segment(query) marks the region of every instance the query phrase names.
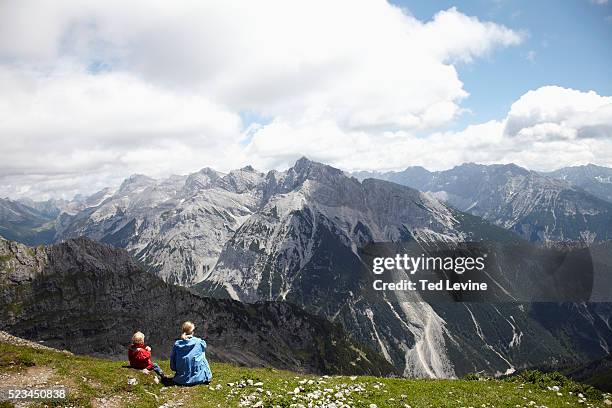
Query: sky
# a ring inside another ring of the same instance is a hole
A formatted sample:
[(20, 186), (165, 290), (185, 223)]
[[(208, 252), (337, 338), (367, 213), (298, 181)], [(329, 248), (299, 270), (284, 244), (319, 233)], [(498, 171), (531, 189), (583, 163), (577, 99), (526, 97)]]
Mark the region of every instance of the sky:
[[(520, 46), (494, 53), (474, 64), (458, 66), (460, 76), (471, 95), (463, 104), (472, 111), (472, 115), (464, 115), (463, 120), (482, 122), (503, 117), (513, 102), (526, 92), (544, 85), (554, 85), (581, 90), (594, 90), (603, 95), (612, 95), (612, 81), (609, 74), (612, 60), (612, 1), (565, 0), (561, 2), (554, 0), (477, 0), (457, 2), (436, 0), (432, 1), (395, 1), (396, 6), (405, 8), (416, 17), (422, 20), (429, 20), (440, 10), (456, 6), (464, 13), (511, 27), (516, 30), (524, 30), (528, 34)], [(512, 80), (499, 80), (505, 77)], [(471, 122), (458, 122), (463, 125)]]
[(285, 169), (302, 155), (346, 170), (398, 170), (417, 164), (432, 170), (446, 169), (465, 162), (514, 163), (537, 171), (590, 163), (612, 167), (612, 0), (522, 1), (499, 0), (439, 1), (380, 0), (344, 1), (159, 1), (0, 0), (0, 197), (66, 198), (117, 185), (130, 174), (139, 173), (158, 178), (193, 172), (207, 166), (223, 171), (250, 165), (262, 170)]

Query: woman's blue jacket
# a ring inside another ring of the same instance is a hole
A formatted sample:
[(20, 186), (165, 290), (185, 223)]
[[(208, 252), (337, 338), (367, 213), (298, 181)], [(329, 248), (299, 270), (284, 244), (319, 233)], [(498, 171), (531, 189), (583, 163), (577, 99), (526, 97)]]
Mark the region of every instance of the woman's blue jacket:
[(185, 340), (181, 339), (177, 340), (174, 345), (171, 353), (170, 364), (172, 370), (176, 372), (174, 378), (174, 382), (181, 385), (193, 385), (207, 382), (212, 379), (212, 374), (207, 360), (205, 356), (206, 342), (200, 338), (194, 337)]

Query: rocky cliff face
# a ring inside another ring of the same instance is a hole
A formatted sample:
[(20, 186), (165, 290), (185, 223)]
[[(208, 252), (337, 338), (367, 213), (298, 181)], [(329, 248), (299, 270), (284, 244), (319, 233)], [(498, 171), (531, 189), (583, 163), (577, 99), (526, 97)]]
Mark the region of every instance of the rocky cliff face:
[(30, 248), (14, 242), (0, 240), (0, 329), (31, 339), (44, 340), (45, 344), (79, 353), (118, 356), (124, 356), (132, 334), (136, 330), (144, 331), (157, 356), (168, 356), (181, 322), (188, 319), (194, 321), (199, 335), (208, 337), (209, 343), (208, 355), (214, 359), (252, 366), (269, 366), (295, 370), (334, 373), (366, 373), (385, 375), (395, 371), (382, 357), (348, 339), (343, 330), (324, 319), (307, 314), (297, 307), (286, 303), (261, 303), (249, 305), (234, 301), (205, 298), (186, 289), (168, 284), (141, 270), (126, 252), (83, 238), (48, 247)]
[[(303, 272), (296, 276), (290, 275), (293, 270), (300, 271), (311, 262), (336, 257), (347, 259), (357, 256), (357, 250), (370, 242), (387, 242), (416, 240), (422, 243), (477, 241), (496, 233), (495, 239), (516, 240), (513, 235), (465, 215), (443, 204), (430, 195), (392, 183), (370, 179), (362, 183), (329, 166), (302, 159), (285, 173), (273, 173), (269, 176), (275, 189), (261, 209), (246, 220), (225, 245), (215, 268), (205, 282), (219, 282), (231, 293), (240, 293), (239, 298), (248, 301), (280, 296), (299, 286), (293, 279), (309, 279), (316, 282), (321, 276), (315, 271)], [(349, 270), (336, 272), (330, 264), (325, 272), (341, 275), (343, 279), (351, 279), (350, 274), (360, 265), (358, 260)]]
[(175, 176), (159, 181), (138, 175), (127, 178), (117, 191), (98, 205), (86, 209), (73, 216), (65, 215), (61, 218), (56, 239), (60, 240), (84, 235), (127, 250), (147, 269), (168, 282), (189, 286), (203, 279), (214, 266), (223, 244), (258, 206), (262, 198), (264, 175), (249, 167), (224, 174), (207, 168), (186, 177)]
[[(212, 273), (195, 288), (206, 293), (249, 301), (266, 300), (287, 300), (341, 324), (359, 341), (373, 346), (407, 376), (436, 377), (451, 377), (482, 370), (492, 373), (503, 373), (527, 366), (557, 359), (579, 359), (603, 354), (612, 340), (612, 332), (604, 319), (590, 306), (553, 305), (441, 303), (428, 302), (418, 294), (399, 292), (370, 293), (372, 275), (363, 272), (366, 261), (360, 251), (367, 242), (416, 242), (420, 245), (474, 241), (513, 243), (520, 241), (516, 235), (448, 207), (428, 194), (385, 181), (367, 180), (361, 183), (328, 166), (302, 160), (285, 173), (273, 173), (275, 191), (259, 211), (242, 224), (226, 244)], [(512, 268), (504, 264), (500, 268), (507, 290), (513, 285)], [(567, 324), (559, 320), (558, 315), (573, 319), (581, 324)], [(585, 343), (581, 339), (585, 332), (595, 340)], [(568, 338), (557, 338), (557, 332), (568, 332)], [(609, 309), (604, 309), (603, 316), (609, 315)]]
[(400, 172), (376, 173), (359, 172), (358, 176), (362, 178), (371, 177), (388, 180), (424, 191), (432, 192), (438, 198), (458, 209), (483, 218), (518, 234), (527, 240), (543, 242), (558, 241), (581, 241), (588, 244), (612, 238), (612, 204), (584, 191), (568, 182), (529, 171), (513, 164), (505, 165), (490, 165), (464, 164), (449, 170), (431, 173), (420, 167), (412, 167)]

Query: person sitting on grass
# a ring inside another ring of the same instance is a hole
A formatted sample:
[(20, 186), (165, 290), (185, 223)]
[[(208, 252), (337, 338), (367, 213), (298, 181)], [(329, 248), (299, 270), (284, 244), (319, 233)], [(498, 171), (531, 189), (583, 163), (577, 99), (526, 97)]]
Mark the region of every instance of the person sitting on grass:
[(141, 370), (152, 370), (162, 377), (165, 377), (164, 373), (157, 363), (154, 364), (151, 360), (151, 348), (145, 345), (145, 337), (143, 333), (137, 330), (132, 337), (132, 343), (128, 348), (128, 356), (131, 367)]
[(205, 356), (205, 351), (207, 346), (205, 341), (193, 335), (195, 325), (191, 322), (187, 321), (182, 324), (182, 333), (180, 338), (175, 343), (171, 352), (170, 365), (172, 370), (176, 372), (173, 380), (175, 384), (184, 385), (208, 384), (212, 378), (212, 374), (209, 365)]

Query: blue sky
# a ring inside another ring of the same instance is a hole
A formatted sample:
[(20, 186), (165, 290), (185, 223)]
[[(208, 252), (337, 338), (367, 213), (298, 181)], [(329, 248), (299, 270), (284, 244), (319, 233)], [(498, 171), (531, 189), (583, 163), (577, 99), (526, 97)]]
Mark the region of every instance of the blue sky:
[[(516, 30), (525, 30), (528, 35), (521, 45), (494, 52), (470, 64), (457, 64), (460, 76), (471, 96), (462, 103), (463, 107), (472, 110), (472, 114), (464, 114), (456, 122), (454, 128), (463, 128), (466, 124), (504, 118), (511, 104), (527, 91), (546, 85), (555, 85), (584, 91), (593, 90), (602, 95), (612, 95), (612, 1), (602, 4), (587, 0), (512, 0), (477, 0), (453, 1), (440, 0), (428, 1), (393, 0), (394, 4), (406, 9), (420, 20), (431, 20), (437, 12), (453, 7), (468, 15), (475, 16), (484, 21), (496, 22)], [(530, 52), (534, 52), (532, 61), (528, 57)]]

